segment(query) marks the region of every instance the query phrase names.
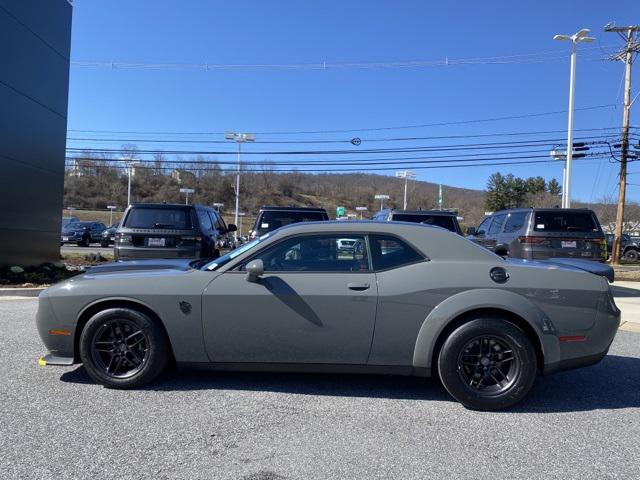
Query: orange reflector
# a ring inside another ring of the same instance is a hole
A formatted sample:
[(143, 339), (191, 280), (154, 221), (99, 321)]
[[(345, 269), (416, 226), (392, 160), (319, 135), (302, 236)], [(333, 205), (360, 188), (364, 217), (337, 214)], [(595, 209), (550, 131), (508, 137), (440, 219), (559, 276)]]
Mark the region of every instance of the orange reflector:
[(70, 330), (62, 329), (53, 329), (48, 332), (50, 335), (65, 336), (70, 336), (71, 334)]
[(585, 335), (575, 335), (573, 336), (560, 336), (559, 339), (560, 342), (578, 342), (587, 340)]

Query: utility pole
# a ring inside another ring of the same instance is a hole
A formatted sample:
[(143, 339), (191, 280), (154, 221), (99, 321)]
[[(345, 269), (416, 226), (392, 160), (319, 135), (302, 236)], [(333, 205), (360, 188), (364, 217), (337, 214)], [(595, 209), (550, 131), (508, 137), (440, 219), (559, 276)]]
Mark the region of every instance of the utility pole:
[(637, 39), (640, 29), (640, 25), (619, 27), (610, 24), (605, 26), (604, 30), (607, 32), (614, 32), (621, 36), (625, 42), (625, 46), (617, 53), (610, 57), (611, 60), (622, 60), (625, 64), (625, 87), (624, 94), (622, 134), (620, 162), (619, 187), (619, 192), (614, 239), (612, 247), (612, 264), (619, 264), (620, 260), (620, 250), (623, 231), (624, 215), (626, 191), (627, 164), (629, 149), (629, 132), (631, 97), (631, 73), (634, 54), (640, 52), (640, 43)]

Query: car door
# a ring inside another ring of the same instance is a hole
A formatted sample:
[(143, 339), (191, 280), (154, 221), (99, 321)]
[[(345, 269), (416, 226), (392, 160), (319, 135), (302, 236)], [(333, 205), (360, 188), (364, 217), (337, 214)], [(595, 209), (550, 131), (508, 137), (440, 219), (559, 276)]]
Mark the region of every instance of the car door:
[[(203, 326), (206, 349), (212, 362), (219, 362), (365, 364), (370, 350), (376, 313), (377, 291), (375, 276), (372, 272), (364, 235), (344, 233), (327, 235), (299, 235), (285, 239), (258, 252), (246, 262), (216, 277), (203, 293)], [(247, 262), (257, 259), (263, 260), (265, 274), (253, 282), (248, 281), (243, 269)], [(362, 247), (348, 252), (338, 250), (338, 239), (349, 238), (359, 242)]]
[(486, 217), (480, 224), (477, 228), (475, 234), (468, 238), (479, 245), (485, 246), (487, 232), (489, 228), (491, 223), (492, 217)]
[(485, 237), (483, 241), (483, 245), (490, 250), (494, 251), (498, 241), (498, 238), (502, 230), (502, 227), (506, 218), (506, 214), (501, 214), (494, 216), (490, 226)]

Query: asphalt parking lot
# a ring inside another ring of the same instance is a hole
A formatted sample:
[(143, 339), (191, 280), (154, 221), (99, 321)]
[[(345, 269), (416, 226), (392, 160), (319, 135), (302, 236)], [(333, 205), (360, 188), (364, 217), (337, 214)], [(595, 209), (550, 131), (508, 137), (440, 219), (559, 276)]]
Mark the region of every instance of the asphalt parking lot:
[(640, 333), (620, 331), (608, 356), (597, 366), (540, 378), (527, 400), (514, 410), (498, 413), (474, 413), (453, 402), (436, 382), (412, 378), (366, 376), (171, 372), (159, 383), (139, 391), (108, 390), (92, 383), (81, 367), (37, 367), (36, 358), (44, 352), (34, 325), (36, 299), (0, 300), (0, 327), (4, 337), (0, 357), (0, 479), (76, 479), (80, 478), (157, 479), (321, 479), (488, 478), (567, 479), (640, 478)]

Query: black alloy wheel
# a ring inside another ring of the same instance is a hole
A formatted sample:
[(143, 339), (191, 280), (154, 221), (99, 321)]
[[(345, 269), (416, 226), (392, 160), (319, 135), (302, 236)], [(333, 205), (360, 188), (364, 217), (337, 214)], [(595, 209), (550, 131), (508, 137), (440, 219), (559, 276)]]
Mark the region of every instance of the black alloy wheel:
[(534, 383), (537, 373), (536, 353), (531, 341), (523, 331), (511, 322), (497, 317), (479, 317), (474, 318), (459, 326), (449, 334), (439, 352), (437, 359), (438, 374), (446, 390), (457, 400), (467, 408), (490, 411), (510, 407), (523, 399)]
[(156, 320), (139, 311), (127, 308), (109, 308), (95, 314), (87, 323), (81, 333), (80, 340), (80, 358), (88, 374), (98, 383), (111, 388), (136, 388), (150, 383), (164, 371), (171, 357), (171, 348), (165, 333)]
[(514, 352), (514, 347), (507, 338), (495, 335), (485, 335), (473, 339), (464, 346), (458, 357), (457, 370), (462, 380), (471, 388), (477, 390), (478, 394), (483, 396), (499, 394), (509, 389), (517, 379), (521, 369), (521, 360)]
[(91, 352), (94, 363), (99, 368), (107, 375), (117, 378), (128, 378), (138, 373), (143, 367), (148, 358), (148, 347), (149, 341), (145, 333), (132, 321), (125, 319), (113, 319), (107, 321), (94, 333), (91, 343)]

